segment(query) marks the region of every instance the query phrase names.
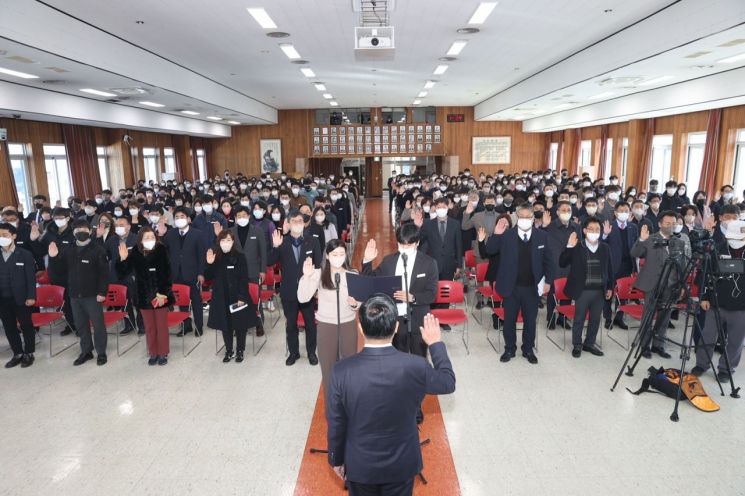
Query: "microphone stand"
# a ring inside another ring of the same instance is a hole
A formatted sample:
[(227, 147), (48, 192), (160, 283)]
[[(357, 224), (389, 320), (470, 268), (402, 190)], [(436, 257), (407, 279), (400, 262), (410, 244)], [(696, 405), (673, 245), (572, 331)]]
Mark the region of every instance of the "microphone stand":
[[(411, 323), (412, 319), (411, 312), (411, 307), (409, 299), (409, 282), (407, 265), (408, 257), (407, 253), (402, 253), (401, 258), (403, 262), (404, 276), (404, 289), (406, 301), (406, 312), (407, 328), (408, 340), (407, 338), (408, 346), (408, 353), (412, 355), (412, 334)], [(431, 443), (430, 437), (420, 441), (420, 447)], [(423, 472), (419, 471), (418, 475), (424, 484), (428, 483), (427, 479), (424, 477)]]

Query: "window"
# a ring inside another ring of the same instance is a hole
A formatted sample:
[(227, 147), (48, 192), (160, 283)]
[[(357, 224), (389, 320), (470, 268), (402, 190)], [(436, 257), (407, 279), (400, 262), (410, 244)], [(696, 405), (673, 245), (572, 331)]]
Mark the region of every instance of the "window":
[(175, 154), (173, 148), (164, 148), (165, 173), (169, 175), (167, 176), (172, 179), (175, 177)]
[(197, 149), (196, 152), (198, 169), (199, 177), (200, 181), (205, 181), (207, 177), (206, 156), (204, 149)]
[(697, 191), (699, 186), (702, 169), (706, 140), (706, 132), (699, 133), (689, 133), (688, 136), (686, 162), (686, 173), (685, 180), (689, 194), (690, 198), (693, 192)]
[(96, 147), (98, 162), (98, 166), (102, 188), (102, 189), (110, 189), (107, 156), (106, 147), (101, 146)]
[(611, 164), (612, 164), (613, 150), (613, 138), (608, 138), (606, 142), (606, 156), (605, 167), (603, 173), (603, 178), (610, 178), (612, 169)]
[(406, 108), (401, 107), (401, 108), (381, 108), (382, 118), (382, 124), (393, 124), (406, 122)]
[(581, 140), (580, 157), (580, 161), (579, 165), (582, 167), (591, 167), (591, 160), (592, 140)]
[(27, 166), (28, 161), (25, 144), (15, 143), (8, 143), (8, 153), (14, 178), (18, 196), (19, 204), (23, 205), (25, 212), (29, 212), (31, 203), (31, 191)]
[(412, 109), (412, 121), (415, 122), (435, 123), (436, 119), (436, 107), (416, 107)]
[(742, 198), (743, 192), (745, 189), (745, 129), (743, 129), (738, 131), (736, 146), (735, 165), (732, 183), (735, 190), (735, 196)]
[(62, 205), (67, 205), (67, 199), (73, 194), (67, 158), (65, 145), (49, 144), (44, 144), (43, 148), (45, 159), (45, 165), (49, 194), (50, 205), (55, 205), (58, 201)]
[(622, 172), (621, 183), (624, 184), (626, 183), (627, 164), (628, 154), (628, 138), (624, 137), (622, 143), (622, 155), (621, 159), (622, 165)]
[(159, 182), (160, 170), (157, 152), (157, 148), (142, 148), (145, 176), (146, 182)]
[(652, 159), (649, 180), (656, 179), (664, 191), (664, 184), (669, 180), (671, 171), (672, 149), (673, 135), (658, 135), (653, 137), (652, 150)]
[(549, 170), (556, 170), (558, 165), (558, 155), (559, 143), (552, 142), (550, 145)]

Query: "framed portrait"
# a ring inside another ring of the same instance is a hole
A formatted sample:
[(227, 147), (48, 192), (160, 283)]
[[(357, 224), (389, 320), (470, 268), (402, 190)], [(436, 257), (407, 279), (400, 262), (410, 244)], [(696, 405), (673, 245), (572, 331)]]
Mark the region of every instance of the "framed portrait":
[(352, 145), (355, 143), (355, 136), (352, 134), (351, 133), (348, 137), (348, 142), (351, 146)]
[(368, 143), (372, 143), (372, 136), (370, 135), (366, 135), (365, 138), (365, 143), (370, 144)]
[(381, 134), (381, 130), (380, 126), (375, 126), (374, 129), (374, 134), (378, 135)]
[(313, 153), (316, 154), (320, 154), (320, 146), (314, 146), (313, 149)]
[(417, 131), (415, 132), (419, 133), (423, 133), (424, 129), (424, 126), (422, 125), (418, 125), (417, 127)]
[(330, 146), (326, 145), (322, 147), (322, 153), (324, 154), (328, 154), (329, 152), (329, 147)]
[(281, 139), (260, 139), (260, 159), (262, 166), (262, 172), (268, 173), (280, 172), (282, 168), (281, 143)]
[(333, 145), (331, 147), (331, 154), (336, 154), (338, 153), (338, 149), (337, 146)]
[(414, 133), (415, 131), (415, 126), (413, 125), (409, 125), (408, 128), (408, 132), (410, 133)]
[(391, 152), (393, 153), (397, 153), (398, 151), (398, 145), (394, 143), (394, 144), (391, 145)]
[(421, 144), (417, 144), (417, 152), (423, 152), (424, 150), (424, 145), (420, 143)]
[(401, 133), (405, 133), (406, 131), (406, 125), (400, 125), (399, 128), (399, 132)]
[(363, 134), (363, 128), (362, 126), (358, 126), (357, 129), (357, 134)]
[(346, 145), (340, 145), (339, 148), (339, 153), (342, 154), (346, 154)]
[(379, 144), (381, 142), (381, 138), (380, 135), (375, 135), (374, 138), (374, 142), (375, 144)]
[(425, 140), (427, 143), (431, 143), (432, 141), (432, 135), (430, 134), (426, 134), (425, 136)]
[(415, 140), (415, 135), (413, 134), (409, 134), (408, 137), (408, 142), (413, 143)]
[(432, 152), (432, 144), (430, 143), (426, 143), (425, 146), (425, 151), (428, 152)]
[(322, 139), (322, 143), (324, 144), (328, 144), (329, 142), (329, 137), (327, 136), (323, 136)]
[(327, 135), (329, 134), (328, 130), (329, 129), (325, 127), (323, 128), (322, 129), (322, 133), (323, 135)]
[(430, 125), (426, 125), (425, 132), (427, 133), (431, 133), (432, 131), (432, 126)]
[(363, 149), (364, 145), (362, 144), (358, 144), (357, 147), (357, 154), (363, 154)]
[(365, 134), (368, 135), (372, 134), (372, 127), (370, 126), (365, 126)]
[(372, 145), (370, 144), (366, 144), (365, 147), (365, 153), (370, 154), (372, 153)]
[(340, 135), (339, 138), (339, 143), (341, 144), (345, 144), (346, 142), (346, 136), (344, 135)]
[(378, 144), (376, 144), (374, 148), (375, 151), (373, 151), (377, 154), (381, 153), (381, 146)]
[(439, 134), (441, 131), (441, 126), (439, 125), (435, 125), (434, 128), (434, 133)]
[(316, 136), (320, 134), (320, 128), (316, 128), (318, 127), (314, 128), (313, 129), (313, 135)]
[(333, 135), (337, 135), (337, 131), (338, 131), (336, 127), (332, 127), (331, 130), (331, 134)]
[(331, 138), (331, 144), (337, 144), (337, 139), (338, 139), (336, 135), (332, 135)]
[(423, 143), (424, 139), (423, 135), (422, 134), (418, 134), (417, 137), (417, 143)]
[(382, 147), (382, 153), (389, 153), (389, 145), (387, 144), (383, 144)]
[(415, 150), (415, 144), (413, 142), (408, 144), (408, 151), (413, 153)]
[(340, 127), (339, 130), (339, 134), (342, 135), (346, 135), (346, 127)]
[(435, 134), (434, 137), (434, 142), (436, 143), (440, 143), (441, 141), (441, 135), (439, 134)]
[(398, 135), (396, 134), (392, 134), (390, 138), (391, 143), (397, 143), (398, 141)]
[(320, 137), (318, 136), (314, 136), (313, 139), (313, 144), (316, 145), (320, 144)]
[(389, 136), (387, 134), (383, 134), (382, 136), (383, 140), (382, 138), (383, 143), (388, 143), (389, 141)]

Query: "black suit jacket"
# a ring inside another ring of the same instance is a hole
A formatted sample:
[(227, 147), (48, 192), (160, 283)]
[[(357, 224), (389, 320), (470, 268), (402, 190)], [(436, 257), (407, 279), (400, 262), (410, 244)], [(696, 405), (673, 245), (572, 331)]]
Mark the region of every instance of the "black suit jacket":
[(36, 268), (36, 264), (33, 256), (30, 251), (20, 248), (16, 245), (14, 250), (6, 262), (0, 261), (8, 266), (10, 277), (11, 288), (15, 305), (24, 306), (27, 299), (36, 299), (36, 280), (35, 276)]
[[(587, 260), (588, 251), (583, 241), (572, 248), (566, 247), (559, 257), (559, 265), (562, 267), (569, 267), (565, 289), (565, 293), (573, 299), (576, 300), (585, 288)], [(596, 253), (600, 262), (602, 283), (604, 291), (613, 289), (615, 285), (614, 275), (611, 263), (611, 252), (609, 247), (605, 242), (600, 242)]]
[(462, 244), (461, 227), (458, 221), (454, 219), (448, 218), (446, 222), (446, 228), (444, 240), (439, 234), (439, 219), (429, 219), (425, 221), (421, 229), (422, 241), (419, 247), (420, 252), (424, 252), (436, 261), (440, 271), (438, 276), (442, 279), (452, 279), (456, 269), (462, 267), (462, 259), (463, 253)]
[(393, 346), (381, 348), (366, 348), (358, 354), (336, 363), (333, 368), (327, 407), (329, 464), (333, 466), (345, 465), (347, 478), (351, 481), (368, 484), (395, 483), (410, 480), (423, 469), (416, 415), (425, 394), (449, 394), (455, 390), (455, 376), (444, 345), (440, 342), (429, 347), (434, 369), (424, 358), (397, 351)]
[(280, 295), (283, 301), (297, 301), (297, 293), (298, 283), (303, 274), (303, 266), (304, 262), (307, 257), (312, 257), (313, 263), (316, 268), (320, 268), (323, 256), (321, 248), (317, 239), (308, 235), (304, 235), (300, 250), (298, 262), (296, 262), (292, 244), (292, 237), (289, 235), (285, 235), (281, 245), (277, 248), (273, 247), (269, 252), (267, 264), (270, 266), (278, 262), (280, 263), (282, 278), (282, 283), (280, 286)]
[[(500, 254), (500, 260), (496, 283), (496, 290), (501, 296), (506, 297), (512, 294), (517, 282), (519, 243), (523, 242), (518, 235), (518, 227), (507, 229), (502, 235), (493, 235), (487, 239), (486, 252), (490, 255)], [(551, 253), (548, 236), (545, 231), (533, 228), (531, 235), (531, 261), (533, 274), (536, 285), (545, 277), (545, 284), (552, 284), (555, 276), (556, 264)]]
[(171, 275), (174, 282), (182, 280), (190, 284), (196, 284), (198, 275), (204, 275), (204, 268), (206, 261), (206, 256), (205, 235), (198, 229), (190, 226), (183, 241), (183, 247), (180, 238), (180, 229), (171, 229), (164, 235), (162, 240), (169, 250), (169, 256), (171, 267)]
[[(624, 251), (630, 254), (630, 251), (636, 242), (639, 236), (639, 227), (631, 222), (626, 222), (627, 240), (627, 246), (623, 247), (623, 240), (618, 223), (614, 220), (612, 223), (612, 231), (604, 241), (610, 246), (612, 270), (614, 275), (618, 274), (620, 267)], [(632, 265), (635, 265), (632, 257)]]

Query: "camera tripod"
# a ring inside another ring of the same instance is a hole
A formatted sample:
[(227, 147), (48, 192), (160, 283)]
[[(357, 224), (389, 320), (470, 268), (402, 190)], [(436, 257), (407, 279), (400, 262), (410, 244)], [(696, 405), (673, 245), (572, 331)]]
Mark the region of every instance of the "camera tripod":
[[(723, 332), (716, 289), (716, 278), (713, 271), (715, 264), (715, 251), (704, 251), (700, 253), (695, 252), (689, 261), (681, 254), (666, 259), (654, 289), (646, 302), (640, 325), (626, 358), (611, 389), (613, 392), (626, 368), (626, 376), (632, 376), (642, 356), (642, 352), (649, 348), (654, 337), (654, 325), (660, 316), (667, 315), (675, 308), (681, 294), (685, 303), (685, 320), (682, 339), (678, 342), (668, 337), (662, 338), (667, 342), (679, 347), (681, 362), (680, 370), (681, 380), (677, 386), (674, 410), (670, 416), (670, 420), (677, 422), (679, 418), (678, 410), (682, 392), (682, 379), (686, 364), (695, 348), (694, 337), (697, 331), (699, 336), (703, 336), (699, 320), (695, 318), (700, 306), (700, 301), (694, 301), (691, 292), (691, 287), (688, 283), (692, 275), (698, 275), (700, 283), (700, 296), (707, 292), (711, 298), (710, 317), (715, 319), (718, 337), (724, 346), (723, 355), (727, 368), (731, 390), (730, 397), (739, 398), (739, 388), (735, 388), (726, 347), (727, 334)], [(706, 345), (715, 344), (700, 342), (699, 346), (704, 346), (709, 364), (715, 370), (712, 354)], [(722, 384), (715, 374), (721, 395), (725, 394)], [(677, 275), (676, 283), (670, 284), (670, 278), (673, 274)], [(634, 363), (628, 366), (633, 355)]]

